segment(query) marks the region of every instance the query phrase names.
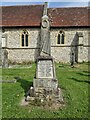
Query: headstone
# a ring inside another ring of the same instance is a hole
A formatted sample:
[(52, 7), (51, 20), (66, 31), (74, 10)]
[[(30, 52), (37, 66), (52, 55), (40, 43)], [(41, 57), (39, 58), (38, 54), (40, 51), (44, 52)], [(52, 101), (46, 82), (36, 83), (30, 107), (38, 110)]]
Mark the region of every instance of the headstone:
[(7, 35), (3, 33), (2, 36), (2, 50), (1, 48), (2, 56), (2, 66), (3, 68), (7, 68), (8, 66), (8, 57), (7, 44)]
[(7, 68), (8, 66), (8, 51), (6, 49), (2, 49), (2, 66), (3, 68)]
[(51, 51), (50, 36), (50, 31), (49, 33), (50, 26), (49, 19), (47, 15), (47, 4), (45, 4), (44, 11), (42, 19), (41, 30), (41, 42), (40, 51), (40, 55), (37, 59), (36, 75), (35, 79), (33, 81), (33, 85), (34, 97), (41, 100), (42, 101), (46, 100), (47, 102), (50, 99), (52, 102), (53, 104), (53, 100), (55, 102), (61, 102), (63, 101), (63, 97), (62, 97), (60, 88), (58, 88), (58, 82), (56, 78), (55, 68), (54, 61), (53, 57), (51, 55)]

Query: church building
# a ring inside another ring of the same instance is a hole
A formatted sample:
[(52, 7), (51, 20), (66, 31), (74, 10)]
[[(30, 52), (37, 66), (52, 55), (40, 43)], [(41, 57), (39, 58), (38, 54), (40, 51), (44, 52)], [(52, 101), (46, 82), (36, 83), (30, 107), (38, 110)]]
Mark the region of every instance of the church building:
[[(5, 51), (7, 52), (3, 53), (3, 60), (8, 58), (8, 62), (13, 63), (23, 63), (23, 62), (27, 63), (31, 61), (35, 61), (38, 56), (39, 56), (41, 36), (41, 22), (44, 10), (45, 4), (41, 4), (43, 5), (38, 5), (8, 6), (2, 6), (0, 9), (2, 9), (2, 19), (0, 19), (0, 26), (2, 45), (2, 52)], [(89, 7), (71, 7), (67, 8), (47, 8), (48, 15), (50, 23), (50, 33), (51, 51), (51, 55), (55, 60), (57, 62), (70, 63), (73, 57), (74, 62), (89, 62), (88, 58), (90, 47), (89, 41), (90, 33), (90, 22), (88, 18), (89, 14)], [(6, 54), (6, 58), (4, 57), (5, 55), (4, 54)]]

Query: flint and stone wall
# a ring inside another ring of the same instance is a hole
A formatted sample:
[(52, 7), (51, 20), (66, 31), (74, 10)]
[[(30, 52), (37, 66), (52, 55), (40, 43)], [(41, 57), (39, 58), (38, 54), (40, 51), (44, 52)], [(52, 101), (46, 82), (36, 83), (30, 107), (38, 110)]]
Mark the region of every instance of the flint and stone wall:
[(28, 41), (29, 39), (28, 43), (28, 47), (22, 47), (21, 44), (21, 36), (24, 29), (5, 29), (5, 32), (2, 34), (5, 34), (7, 36), (6, 40), (7, 38), (7, 42), (6, 45), (7, 43), (8, 58), (10, 62), (15, 62), (19, 63), (26, 62), (34, 61), (38, 55), (39, 44), (40, 42), (39, 43), (40, 39), (40, 29), (33, 29), (35, 28), (31, 29), (33, 28), (29, 29), (30, 28), (26, 29), (28, 32), (29, 37)]
[[(65, 44), (59, 45), (57, 43), (57, 36), (60, 30), (61, 29), (51, 29), (51, 46), (52, 52), (51, 52), (53, 57), (54, 57), (56, 61), (61, 62), (70, 62), (72, 49), (72, 46), (75, 45), (75, 41), (78, 41), (78, 49), (77, 47), (78, 51), (77, 55), (78, 59), (78, 62), (88, 61), (88, 50), (90, 46), (89, 44), (88, 46), (88, 42), (89, 36), (88, 38), (89, 29), (81, 29), (83, 28), (79, 29), (80, 28), (76, 29), (72, 28), (73, 29), (67, 28), (69, 29), (62, 29), (65, 33)], [(81, 37), (82, 41), (82, 43), (80, 43), (80, 39), (77, 34), (77, 33), (81, 32), (83, 35), (83, 37)], [(81, 51), (78, 50), (81, 49)]]
[[(55, 29), (57, 28), (52, 29), (52, 27), (50, 31), (51, 48), (51, 54), (55, 59), (55, 61), (60, 62), (66, 62), (64, 63), (70, 62), (71, 56), (72, 47), (70, 46), (74, 45), (75, 41), (77, 41), (78, 39), (78, 44), (81, 44), (78, 47), (78, 62), (88, 61), (88, 50), (90, 46), (89, 44), (88, 46), (88, 33), (89, 29), (83, 28), (70, 28), (64, 29), (66, 28), (60, 29)], [(35, 61), (36, 58), (39, 54), (40, 36), (40, 28), (27, 28), (26, 30), (28, 31), (29, 37), (29, 43), (28, 47), (22, 47), (21, 44), (21, 35), (23, 31), (26, 28), (7, 28), (3, 34), (5, 34), (6, 38), (6, 48), (8, 52), (8, 59), (12, 62), (20, 62), (18, 63), (24, 62)], [(65, 34), (65, 44), (62, 45), (58, 45), (57, 42), (57, 36), (60, 30), (63, 30)], [(76, 32), (82, 32), (83, 36), (81, 39), (82, 43), (79, 42), (80, 41), (79, 36), (78, 38)]]

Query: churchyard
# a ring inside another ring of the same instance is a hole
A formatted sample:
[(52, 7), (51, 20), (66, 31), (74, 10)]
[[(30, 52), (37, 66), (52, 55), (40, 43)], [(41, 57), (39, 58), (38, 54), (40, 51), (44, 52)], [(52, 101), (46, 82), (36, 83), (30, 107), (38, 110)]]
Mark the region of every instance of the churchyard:
[[(77, 19), (76, 23), (75, 21), (78, 17), (80, 12), (76, 10), (77, 17), (74, 13), (70, 15), (65, 9), (61, 14), (57, 10), (53, 9), (49, 15), (48, 5), (46, 1), (44, 6), (36, 6), (38, 7), (33, 6), (29, 9), (25, 9), (25, 15), (33, 7), (32, 12), (28, 15), (32, 17), (25, 19), (28, 20), (32, 20), (28, 22), (32, 24), (27, 24), (25, 29), (18, 29), (17, 26), (22, 26), (21, 28), (25, 27), (25, 25), (15, 21), (16, 24), (9, 23), (8, 19), (13, 21), (12, 17), (13, 18), (17, 18), (18, 16), (14, 14), (14, 17), (12, 13), (9, 17), (5, 14), (6, 15), (5, 19), (5, 23), (6, 27), (3, 31), (2, 38), (2, 68), (0, 68), (1, 72), (0, 73), (2, 77), (0, 83), (2, 90), (2, 118), (8, 118), (9, 120), (15, 118), (23, 119), (28, 118), (64, 118), (62, 119), (68, 118), (72, 119), (73, 118), (89, 118), (89, 112), (88, 110), (89, 106), (88, 99), (89, 101), (88, 89), (90, 85), (89, 77), (90, 73), (88, 69), (89, 63), (85, 63), (88, 61), (88, 52), (89, 48), (88, 43), (88, 29), (85, 29), (88, 25), (81, 21)], [(18, 11), (18, 13), (19, 15), (19, 8), (20, 8), (20, 15), (23, 8), (18, 7), (18, 10), (17, 7), (9, 7), (8, 10), (11, 11)], [(60, 14), (60, 18), (56, 18), (54, 26), (53, 17), (53, 12), (57, 16)], [(66, 16), (74, 16), (71, 22)], [(42, 11), (43, 9), (43, 14), (39, 13), (36, 15), (36, 11)], [(12, 26), (16, 29), (8, 29), (8, 26)], [(83, 8), (85, 9), (80, 9), (86, 13), (87, 8)], [(26, 63), (30, 61), (37, 61), (32, 63), (26, 64)], [(12, 63), (16, 62), (16, 65), (10, 65), (10, 61)], [(15, 19), (16, 20), (21, 21), (21, 17), (22, 18), (26, 16), (21, 16), (20, 19)], [(65, 24), (69, 21), (71, 23), (75, 22), (74, 24)], [(70, 27), (71, 25), (73, 29), (66, 29), (66, 28)], [(81, 18), (85, 18), (85, 14), (84, 17), (80, 15)], [(79, 26), (83, 28), (79, 30)], [(55, 27), (56, 30), (51, 29)], [(36, 16), (40, 15), (40, 18)], [(55, 63), (56, 60), (59, 63)], [(68, 21), (66, 21), (65, 23), (64, 19)], [(35, 29), (30, 29), (34, 27)], [(36, 29), (37, 27), (41, 29)], [(25, 62), (24, 64), (19, 64)], [(35, 21), (33, 21), (34, 17)], [(63, 27), (65, 27), (65, 31)], [(35, 23), (33, 22), (38, 21)], [(10, 9), (13, 8), (13, 10)], [(75, 30), (74, 28), (75, 25)], [(61, 29), (56, 29), (59, 28)]]
[(88, 71), (88, 64), (90, 63), (84, 63), (75, 65), (75, 67), (73, 68), (68, 64), (55, 63), (56, 75), (59, 83), (59, 87), (61, 88), (63, 95), (64, 101), (64, 105), (57, 109), (56, 110), (42, 105), (42, 106), (36, 103), (27, 105), (22, 105), (22, 100), (24, 97), (25, 93), (29, 88), (32, 85), (34, 77), (35, 77), (36, 65), (37, 64), (33, 63), (29, 65), (20, 65), (16, 67), (15, 66), (10, 68), (3, 68), (2, 71), (2, 81), (3, 79), (2, 86), (2, 117), (5, 118), (87, 118), (89, 114), (88, 109), (89, 104), (88, 103), (88, 88), (90, 85), (90, 81), (88, 80), (88, 76), (90, 76), (90, 74)]

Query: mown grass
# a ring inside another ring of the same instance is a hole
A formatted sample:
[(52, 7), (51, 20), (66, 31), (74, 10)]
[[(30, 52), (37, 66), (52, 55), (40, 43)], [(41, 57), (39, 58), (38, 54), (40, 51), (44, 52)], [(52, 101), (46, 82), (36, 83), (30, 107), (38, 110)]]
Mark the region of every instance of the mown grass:
[(25, 93), (29, 88), (32, 83), (33, 80), (35, 75), (35, 68), (36, 68), (35, 64), (32, 64), (32, 67), (28, 68), (14, 68), (2, 69), (2, 76), (3, 80), (12, 80), (19, 76), (20, 79), (21, 80), (15, 83), (3, 83), (2, 88), (2, 114), (3, 118), (87, 118), (89, 114), (88, 107), (89, 106), (88, 101), (88, 86), (90, 86), (90, 81), (88, 80), (88, 76), (90, 76), (90, 74), (88, 70), (88, 63), (78, 64), (75, 68), (71, 68), (69, 64), (62, 64), (58, 63), (57, 65), (56, 63), (56, 71), (57, 77), (59, 84), (59, 86), (62, 90), (65, 103), (65, 107), (64, 107), (61, 109), (54, 111), (56, 110), (48, 110), (41, 108), (37, 106), (34, 107), (30, 105), (31, 106), (21, 106), (20, 103)]

